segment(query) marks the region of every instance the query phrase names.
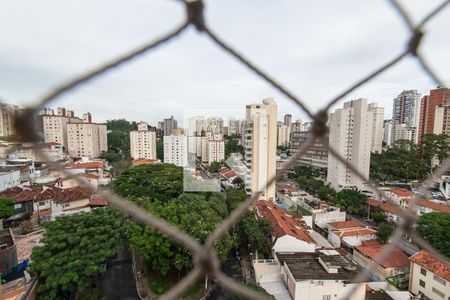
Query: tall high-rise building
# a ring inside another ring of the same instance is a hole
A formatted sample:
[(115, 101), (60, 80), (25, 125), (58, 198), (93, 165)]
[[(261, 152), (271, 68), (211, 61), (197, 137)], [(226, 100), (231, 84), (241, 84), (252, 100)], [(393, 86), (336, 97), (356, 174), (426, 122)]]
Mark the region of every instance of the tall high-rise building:
[[(448, 126), (446, 124), (450, 123), (449, 118), (448, 108), (445, 107), (450, 106), (450, 89), (448, 88), (439, 87), (430, 91), (430, 95), (426, 95), (422, 97), (421, 103), (421, 107), (419, 123), (419, 142), (421, 142), (424, 134), (434, 134), (445, 133)], [(437, 122), (435, 122), (437, 118)]]
[(67, 139), (69, 156), (77, 158), (86, 157), (99, 157), (103, 151), (107, 151), (107, 145), (106, 124), (100, 124), (89, 122), (85, 121), (81, 122), (67, 123)]
[[(369, 177), (370, 165), (370, 158), (372, 146), (372, 141), (374, 114), (370, 109), (366, 99), (358, 99), (343, 103), (344, 107), (336, 110), (335, 112), (330, 114), (330, 120), (329, 125), (330, 129), (329, 138), (329, 145), (335, 149), (344, 159), (360, 171), (364, 176)], [(353, 172), (344, 164), (329, 152), (328, 163), (327, 181), (336, 189), (340, 189), (350, 187), (356, 187), (363, 190), (366, 184)]]
[(277, 125), (277, 146), (280, 147), (287, 147), (289, 144), (290, 138), (290, 132), (289, 127), (281, 122), (278, 122)]
[(245, 177), (245, 181), (246, 189), (252, 196), (260, 192), (259, 199), (271, 200), (275, 200), (275, 182), (268, 184), (270, 179), (274, 177), (276, 173), (276, 158), (277, 136), (277, 107), (276, 102), (272, 99), (265, 99), (262, 103), (250, 104), (246, 106), (246, 114), (244, 138), (245, 162), (247, 169), (247, 173)]
[(181, 167), (187, 166), (188, 162), (188, 153), (187, 136), (164, 136), (163, 140), (164, 146), (164, 163), (169, 163), (174, 164)]
[(177, 122), (172, 115), (170, 118), (168, 118), (164, 119), (161, 125), (162, 125), (162, 129), (164, 133), (165, 136), (170, 135), (172, 134), (172, 130), (176, 128), (177, 128)]
[(292, 115), (290, 114), (285, 114), (284, 117), (284, 125), (288, 126), (290, 129), (292, 126)]
[(393, 101), (392, 126), (392, 143), (399, 139), (404, 139), (406, 132), (409, 137), (410, 135), (410, 140), (414, 143), (418, 142), (419, 125), (420, 109), (420, 94), (415, 90), (403, 90)]
[(147, 122), (140, 122), (138, 125), (138, 130), (130, 131), (130, 154), (133, 159), (157, 159), (156, 152), (156, 132), (149, 130)]
[(241, 135), (241, 123), (242, 121), (238, 119), (232, 118), (230, 118), (228, 122), (228, 134), (231, 135)]
[(381, 153), (382, 151), (383, 134), (384, 112), (384, 108), (377, 105), (377, 103), (372, 103), (370, 104), (369, 105), (369, 109), (373, 114), (372, 140), (371, 145), (371, 152), (376, 153)]
[(392, 144), (392, 132), (393, 128), (392, 124), (392, 120), (384, 120), (384, 126), (383, 131), (384, 129), (383, 140), (384, 144), (388, 147)]
[(14, 116), (19, 113), (19, 107), (14, 105), (0, 104), (0, 136), (10, 136), (15, 135), (16, 132), (14, 126)]

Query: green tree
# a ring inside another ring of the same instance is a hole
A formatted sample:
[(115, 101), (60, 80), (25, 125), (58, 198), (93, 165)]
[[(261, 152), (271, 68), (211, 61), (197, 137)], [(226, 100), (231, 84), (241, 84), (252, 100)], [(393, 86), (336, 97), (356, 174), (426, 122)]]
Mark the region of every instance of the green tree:
[(244, 189), (230, 189), (226, 190), (226, 201), (227, 207), (230, 212), (236, 208), (238, 206), (247, 198), (247, 194)]
[(371, 214), (373, 215), (371, 216), (374, 222), (379, 223), (386, 222), (387, 218), (386, 214), (381, 211), (377, 211)]
[(161, 160), (162, 163), (164, 160), (164, 142), (162, 140), (158, 140), (156, 143), (156, 151), (157, 159)]
[(450, 258), (450, 215), (449, 213), (433, 212), (424, 215), (419, 219), (417, 229), (418, 233), (427, 241), (437, 250), (442, 254)]
[(114, 191), (120, 195), (127, 197), (131, 196), (136, 197), (150, 197), (148, 198), (164, 201), (179, 196), (183, 190), (183, 175), (182, 168), (171, 164), (156, 164), (152, 165), (140, 165), (130, 168), (117, 177), (114, 183)]
[(33, 271), (40, 277), (40, 285), (38, 290), (40, 299), (68, 299), (72, 293), (81, 293), (95, 283), (95, 277), (106, 271), (105, 266), (106, 260), (115, 255), (118, 249), (123, 246), (127, 226), (124, 218), (117, 212), (107, 208), (99, 208), (87, 213), (82, 213), (57, 218), (55, 221), (45, 223), (46, 231), (42, 240), (43, 246), (33, 248), (32, 256), (33, 264)]
[[(206, 193), (203, 195), (191, 193), (185, 193), (176, 198), (164, 202), (158, 201), (153, 201), (147, 198), (143, 198), (133, 199), (137, 204), (153, 214), (164, 219), (175, 226), (187, 232), (190, 236), (203, 243), (208, 236), (223, 220), (228, 214), (224, 198), (220, 194), (214, 193)], [(139, 251), (153, 271), (158, 273), (163, 276), (170, 270), (175, 269), (181, 272), (185, 272), (192, 268), (192, 255), (190, 251), (176, 243), (173, 239), (162, 234), (155, 228), (133, 223), (131, 231), (130, 243), (131, 247)], [(232, 245), (232, 238), (226, 233), (216, 244), (216, 249), (219, 257), (222, 261), (226, 260), (230, 249)]]
[(393, 226), (389, 225), (391, 224), (387, 224), (383, 223), (385, 224), (381, 224), (378, 226), (377, 237), (384, 243), (386, 243), (388, 241), (394, 230)]
[(244, 156), (244, 149), (242, 145), (239, 145), (241, 136), (239, 135), (226, 135), (224, 136), (225, 144), (225, 158), (227, 158), (233, 153), (240, 153)]
[(211, 165), (209, 171), (212, 173), (217, 173), (219, 170), (221, 166), (221, 163), (216, 161), (212, 161), (214, 162), (211, 162)]
[(367, 197), (358, 190), (356, 189), (344, 189), (336, 194), (335, 200), (332, 200), (332, 203), (338, 206), (346, 209), (349, 214), (359, 214), (363, 213), (361, 209), (362, 209), (363, 205), (367, 203)]
[(271, 255), (271, 249), (272, 243), (271, 239), (272, 231), (272, 227), (270, 223), (267, 219), (257, 219), (254, 212), (247, 212), (244, 216), (236, 225), (234, 229), (236, 236), (235, 241), (237, 246), (247, 254), (254, 252), (257, 249), (259, 253), (263, 253), (268, 256)]
[(0, 198), (0, 219), (5, 218), (11, 217), (14, 211), (14, 208), (13, 208), (15, 201), (14, 199), (6, 198)]
[(434, 134), (424, 134), (422, 142), (419, 147), (419, 154), (421, 158), (427, 166), (431, 166), (431, 163), (434, 158), (438, 159), (440, 163), (447, 158), (450, 150), (449, 138), (447, 135), (443, 134), (438, 135)]

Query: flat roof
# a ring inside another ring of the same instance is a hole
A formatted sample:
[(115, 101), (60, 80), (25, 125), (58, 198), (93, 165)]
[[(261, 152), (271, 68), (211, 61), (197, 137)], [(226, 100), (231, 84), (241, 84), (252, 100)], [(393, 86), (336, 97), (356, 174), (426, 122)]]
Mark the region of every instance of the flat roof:
[[(338, 280), (353, 281), (358, 274), (355, 265), (350, 262), (340, 255), (326, 255), (317, 251), (316, 253), (277, 253), (276, 256), (281, 264), (287, 263), (286, 264), (296, 281), (309, 280)], [(338, 273), (328, 273), (319, 261), (319, 257), (326, 263), (330, 263), (330, 267), (334, 266), (338, 267)]]

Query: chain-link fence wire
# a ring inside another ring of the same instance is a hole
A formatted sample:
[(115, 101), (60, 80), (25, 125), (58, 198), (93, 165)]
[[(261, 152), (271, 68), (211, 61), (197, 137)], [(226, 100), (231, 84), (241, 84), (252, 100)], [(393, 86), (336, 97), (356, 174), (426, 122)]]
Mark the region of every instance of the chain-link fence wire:
[[(409, 55), (416, 58), (423, 71), (438, 85), (444, 86), (443, 82), (427, 62), (419, 48), (424, 34), (423, 27), (449, 4), (450, 0), (444, 1), (416, 24), (402, 5), (396, 0), (388, 1), (404, 22), (411, 34), (404, 50), (393, 58), (330, 100), (327, 105), (316, 113), (312, 112), (300, 98), (224, 41), (209, 27), (204, 18), (204, 4), (202, 0), (177, 1), (186, 6), (186, 16), (182, 23), (162, 36), (98, 66), (55, 87), (29, 107), (14, 117), (15, 128), (22, 142), (38, 143), (40, 138), (35, 125), (35, 117), (38, 110), (60, 96), (89, 81), (136, 58), (141, 55), (167, 43), (180, 35), (190, 26), (194, 26), (200, 34), (204, 34), (227, 54), (241, 63), (285, 96), (301, 109), (313, 120), (312, 137), (297, 150), (293, 157), (288, 160), (277, 175), (268, 181), (267, 185), (273, 184), (295, 166), (302, 155), (316, 142), (326, 145), (330, 153), (361, 179), (366, 182), (380, 198), (395, 208), (402, 221), (391, 237), (391, 242), (387, 244), (369, 266), (353, 280), (362, 284), (369, 279), (377, 265), (376, 261), (382, 261), (400, 241), (403, 234), (407, 234), (422, 248), (439, 257), (445, 264), (449, 264), (448, 259), (443, 256), (413, 230), (418, 216), (411, 210), (420, 198), (420, 194), (416, 195), (408, 208), (403, 209), (384, 193), (368, 178), (359, 171), (358, 166), (352, 164), (340, 155), (328, 142), (326, 137), (329, 108), (356, 89), (392, 67)], [(157, 228), (161, 232), (193, 252), (194, 267), (180, 282), (163, 295), (160, 299), (174, 299), (185, 291), (203, 275), (216, 280), (224, 287), (236, 294), (249, 299), (264, 299), (265, 295), (250, 289), (228, 277), (220, 269), (220, 265), (214, 245), (223, 234), (230, 230), (259, 198), (261, 193), (255, 194), (236, 208), (224, 222), (211, 233), (203, 245), (178, 228), (142, 209), (132, 202), (109, 191), (104, 191), (101, 195), (107, 199), (111, 205), (140, 223)], [(447, 159), (425, 180), (420, 188), (421, 193), (430, 196), (429, 187), (446, 171), (450, 168), (450, 159)], [(43, 151), (36, 147), (38, 155), (47, 161), (52, 169), (58, 170), (66, 176), (77, 180), (80, 185), (94, 192), (86, 180), (72, 174), (66, 173), (63, 165), (51, 161)], [(340, 295), (339, 299), (349, 299), (357, 286), (344, 295)]]

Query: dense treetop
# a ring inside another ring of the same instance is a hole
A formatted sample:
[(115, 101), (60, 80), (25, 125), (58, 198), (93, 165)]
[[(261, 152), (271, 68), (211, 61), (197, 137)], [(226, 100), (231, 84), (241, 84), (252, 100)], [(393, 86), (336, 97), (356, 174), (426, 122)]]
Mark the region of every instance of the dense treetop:
[(418, 233), (427, 241), (437, 250), (442, 254), (450, 258), (450, 213), (432, 212), (424, 215), (419, 219), (417, 229)]

